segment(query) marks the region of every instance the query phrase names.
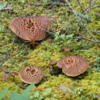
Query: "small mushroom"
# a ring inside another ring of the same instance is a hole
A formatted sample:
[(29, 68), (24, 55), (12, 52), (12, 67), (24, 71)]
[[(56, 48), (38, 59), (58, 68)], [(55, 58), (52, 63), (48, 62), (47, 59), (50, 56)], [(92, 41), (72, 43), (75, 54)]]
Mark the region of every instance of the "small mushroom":
[(57, 61), (51, 60), (49, 64), (49, 65), (53, 67), (50, 68), (50, 74), (53, 75), (58, 75), (63, 71), (61, 69), (55, 66), (53, 66), (57, 64)]
[(37, 83), (39, 83), (44, 76), (44, 74), (43, 70), (38, 67), (34, 66), (28, 66), (24, 68), (22, 68), (19, 72), (19, 76), (22, 81), (28, 84)]
[(53, 66), (51, 65), (56, 65), (57, 63), (57, 61), (55, 61), (51, 60), (49, 64), (49, 65)]
[(74, 50), (74, 47), (72, 46), (70, 47), (61, 47), (60, 52), (66, 51), (64, 52), (69, 52)]
[(44, 39), (46, 34), (46, 31), (49, 31), (49, 27), (50, 23), (52, 23), (54, 20), (50, 18), (49, 18), (46, 16), (35, 16), (37, 17), (29, 16), (20, 16), (22, 17), (17, 17), (13, 19), (9, 26), (10, 29), (17, 35), (21, 38), (25, 40), (28, 40), (30, 42), (38, 41)]
[(64, 51), (69, 52), (71, 51), (71, 48), (64, 48)]
[(66, 57), (62, 59), (57, 62), (57, 66), (60, 68), (62, 68), (62, 70), (66, 75), (74, 77), (79, 75), (83, 73), (87, 70), (89, 65), (87, 61), (84, 59), (78, 56), (68, 56), (70, 57)]

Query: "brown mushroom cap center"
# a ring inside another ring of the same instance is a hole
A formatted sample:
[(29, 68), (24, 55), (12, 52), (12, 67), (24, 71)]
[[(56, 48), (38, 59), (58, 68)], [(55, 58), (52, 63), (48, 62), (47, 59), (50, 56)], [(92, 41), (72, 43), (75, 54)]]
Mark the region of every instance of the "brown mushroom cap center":
[(35, 73), (35, 69), (26, 69), (26, 72), (29, 74), (33, 75)]
[(71, 59), (67, 59), (69, 60), (66, 59), (62, 61), (65, 63), (63, 64), (70, 64), (74, 63), (75, 60)]
[(70, 57), (66, 57), (57, 62), (57, 66), (60, 68), (62, 68), (62, 70), (66, 75), (71, 76), (75, 76), (79, 75), (83, 73), (87, 70), (89, 65), (87, 61), (84, 59), (78, 56), (68, 56)]

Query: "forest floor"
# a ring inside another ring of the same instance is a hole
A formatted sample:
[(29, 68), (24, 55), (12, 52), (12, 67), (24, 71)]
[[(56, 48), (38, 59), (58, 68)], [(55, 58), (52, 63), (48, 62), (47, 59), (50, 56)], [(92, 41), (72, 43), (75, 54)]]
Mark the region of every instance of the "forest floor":
[[(72, 11), (66, 3), (57, 4), (53, 3), (48, 4), (48, 0), (36, 1), (38, 0), (7, 0), (7, 2), (3, 1), (0, 1), (0, 4), (5, 3), (7, 4), (7, 9), (4, 9), (0, 11), (0, 91), (6, 89), (4, 88), (12, 87), (9, 92), (19, 92), (23, 91), (23, 89), (19, 87), (24, 86), (28, 85), (27, 84), (23, 84), (18, 75), (18, 74), (13, 77), (8, 74), (15, 72), (18, 73), (20, 69), (29, 65), (32, 65), (37, 66), (43, 69), (45, 73), (45, 75), (41, 83), (37, 85), (36, 84), (35, 90), (37, 90), (41, 92), (48, 88), (52, 88), (52, 93), (47, 97), (52, 99), (49, 100), (100, 100), (100, 44), (90, 41), (86, 40), (88, 39), (93, 40), (86, 30), (81, 26), (79, 24)], [(45, 39), (38, 42), (42, 45), (36, 46), (35, 46), (22, 39), (18, 37), (9, 29), (9, 25), (12, 19), (18, 16), (46, 16), (55, 18), (56, 22), (55, 23), (51, 25), (51, 30), (50, 30), (52, 34), (47, 33), (47, 35)], [(80, 56), (85, 59), (89, 62), (89, 67), (87, 71), (83, 74), (76, 77), (69, 77), (67, 76), (63, 73), (58, 73), (60, 72), (55, 69), (53, 73), (52, 66), (50, 65), (49, 64), (51, 60), (56, 61), (60, 60), (60, 59), (71, 55), (76, 55)], [(100, 37), (100, 8), (95, 8), (90, 11), (91, 18), (87, 21), (88, 16), (86, 14), (85, 16), (80, 13), (80, 8), (75, 1), (71, 1), (73, 2), (70, 2), (77, 14), (81, 16), (80, 18), (83, 17), (83, 23), (88, 22), (88, 28), (94, 35), (99, 41)], [(87, 9), (89, 1), (85, 0), (82, 0), (81, 3), (84, 9)], [(63, 51), (62, 50), (63, 47), (68, 48), (73, 48), (73, 50), (69, 52)], [(81, 33), (85, 35), (87, 39), (80, 38)], [(94, 6), (97, 4), (99, 4), (99, 0), (97, 0)], [(5, 74), (7, 77), (7, 74), (10, 77), (5, 78)], [(54, 41), (52, 42), (49, 41)], [(55, 99), (52, 98), (57, 98)]]

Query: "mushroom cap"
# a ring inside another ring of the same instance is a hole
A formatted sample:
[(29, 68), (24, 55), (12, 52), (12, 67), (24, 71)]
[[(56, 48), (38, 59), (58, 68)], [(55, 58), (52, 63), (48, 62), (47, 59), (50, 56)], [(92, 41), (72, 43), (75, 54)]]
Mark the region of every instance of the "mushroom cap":
[(70, 57), (66, 57), (62, 59), (57, 62), (57, 66), (60, 68), (62, 68), (62, 70), (66, 75), (74, 77), (75, 76), (77, 76), (83, 73), (87, 70), (89, 65), (87, 61), (84, 59), (78, 56), (68, 56)]
[(19, 76), (22, 81), (28, 84), (37, 83), (39, 83), (44, 76), (44, 74), (43, 70), (38, 67), (34, 66), (28, 66), (24, 68), (22, 68), (19, 72)]
[(13, 19), (9, 26), (10, 29), (17, 35), (21, 38), (25, 40), (28, 40), (30, 42), (38, 41), (44, 39), (45, 37), (46, 31), (50, 30), (49, 29), (50, 22), (54, 21), (46, 16), (35, 16), (37, 17), (29, 16), (20, 16), (22, 17), (17, 17)]
[(49, 64), (49, 65), (53, 66), (51, 65), (56, 65), (57, 63), (57, 61), (55, 61), (51, 60)]

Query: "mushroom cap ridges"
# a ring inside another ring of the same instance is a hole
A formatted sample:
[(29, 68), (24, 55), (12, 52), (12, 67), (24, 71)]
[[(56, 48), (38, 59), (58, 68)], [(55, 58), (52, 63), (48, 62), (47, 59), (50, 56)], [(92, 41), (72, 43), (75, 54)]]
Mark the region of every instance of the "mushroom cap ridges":
[(19, 72), (19, 76), (22, 81), (28, 84), (37, 83), (39, 83), (44, 76), (44, 74), (43, 70), (38, 67), (34, 66), (28, 66), (24, 68), (22, 68)]
[(87, 61), (84, 59), (78, 56), (68, 56), (70, 57), (66, 57), (57, 62), (57, 66), (60, 68), (62, 68), (62, 70), (65, 74), (69, 76), (74, 76), (72, 77), (77, 76), (83, 73), (87, 70), (89, 65)]
[(37, 41), (41, 40), (45, 38), (46, 31), (50, 30), (49, 29), (49, 25), (52, 20), (46, 16), (35, 16), (37, 17), (29, 16), (20, 16), (22, 17), (17, 17), (13, 19), (9, 26), (10, 29), (17, 35), (21, 38), (25, 40), (27, 40), (31, 42), (32, 41)]

